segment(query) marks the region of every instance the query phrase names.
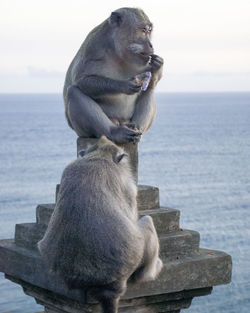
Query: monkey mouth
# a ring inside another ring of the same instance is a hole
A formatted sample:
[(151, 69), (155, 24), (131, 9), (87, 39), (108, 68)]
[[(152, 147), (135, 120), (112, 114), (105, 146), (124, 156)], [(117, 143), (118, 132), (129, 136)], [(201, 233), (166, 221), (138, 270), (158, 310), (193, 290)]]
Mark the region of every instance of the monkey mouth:
[(150, 63), (152, 58), (152, 56), (148, 54), (144, 53), (139, 53), (139, 56), (146, 62)]

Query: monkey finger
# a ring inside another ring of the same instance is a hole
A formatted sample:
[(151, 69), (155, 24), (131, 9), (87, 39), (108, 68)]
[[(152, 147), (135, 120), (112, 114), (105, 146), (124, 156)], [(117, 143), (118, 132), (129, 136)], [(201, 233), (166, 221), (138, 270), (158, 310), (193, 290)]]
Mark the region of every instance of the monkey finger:
[(127, 136), (127, 140), (130, 142), (136, 143), (137, 142), (140, 140), (141, 136)]
[(162, 65), (164, 62), (163, 58), (159, 57), (152, 59), (152, 60), (151, 64), (154, 65), (152, 64), (158, 63)]
[(138, 133), (134, 134), (129, 135), (135, 138), (138, 137), (139, 137), (143, 134), (141, 133)]
[(155, 70), (161, 69), (160, 68), (164, 65), (161, 63), (155, 62), (152, 64), (152, 68)]
[(138, 131), (128, 128), (127, 127), (128, 133), (128, 134), (134, 136), (138, 136), (142, 135), (142, 132)]
[(151, 56), (152, 60), (156, 60), (157, 59), (163, 61), (163, 58), (158, 55), (154, 54)]
[(135, 93), (139, 92), (141, 90), (141, 86), (135, 86), (132, 88), (130, 89)]
[(152, 64), (155, 63), (163, 64), (163, 59), (161, 59), (157, 58), (153, 60)]
[(163, 62), (161, 62), (157, 60), (153, 63), (156, 64), (161, 67), (163, 64)]
[(132, 122), (129, 123), (127, 123), (123, 125), (133, 130), (136, 130), (136, 124)]

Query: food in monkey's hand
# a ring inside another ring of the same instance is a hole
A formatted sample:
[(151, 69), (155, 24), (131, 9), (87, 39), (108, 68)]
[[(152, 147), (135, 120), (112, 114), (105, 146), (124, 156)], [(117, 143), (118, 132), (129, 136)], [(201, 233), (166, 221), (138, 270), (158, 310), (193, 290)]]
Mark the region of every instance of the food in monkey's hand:
[(136, 75), (135, 77), (135, 81), (136, 83), (141, 85), (141, 89), (144, 91), (146, 91), (148, 86), (151, 79), (151, 72), (144, 72), (144, 73)]

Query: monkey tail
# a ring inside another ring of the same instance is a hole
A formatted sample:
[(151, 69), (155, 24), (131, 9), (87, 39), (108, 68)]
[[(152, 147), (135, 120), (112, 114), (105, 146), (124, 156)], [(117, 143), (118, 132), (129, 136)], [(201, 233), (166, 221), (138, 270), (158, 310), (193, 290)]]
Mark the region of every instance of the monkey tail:
[(104, 298), (100, 300), (100, 302), (102, 307), (103, 313), (118, 313), (118, 307), (119, 299), (120, 297), (116, 298)]
[(90, 293), (99, 301), (102, 307), (103, 313), (118, 313), (118, 308), (120, 296), (125, 293), (126, 289), (126, 282), (116, 281), (114, 282), (106, 285), (93, 287), (90, 289)]

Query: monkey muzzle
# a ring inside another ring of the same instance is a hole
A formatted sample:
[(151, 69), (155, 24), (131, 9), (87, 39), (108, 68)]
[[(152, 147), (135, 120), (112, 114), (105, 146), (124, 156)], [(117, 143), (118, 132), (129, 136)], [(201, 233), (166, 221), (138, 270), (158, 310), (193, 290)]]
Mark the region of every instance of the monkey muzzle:
[(145, 46), (143, 44), (135, 43), (131, 43), (128, 48), (131, 53), (135, 54), (141, 58), (146, 62), (144, 63), (150, 63), (152, 58), (151, 56), (154, 52), (153, 47), (151, 46), (147, 49), (145, 51)]

